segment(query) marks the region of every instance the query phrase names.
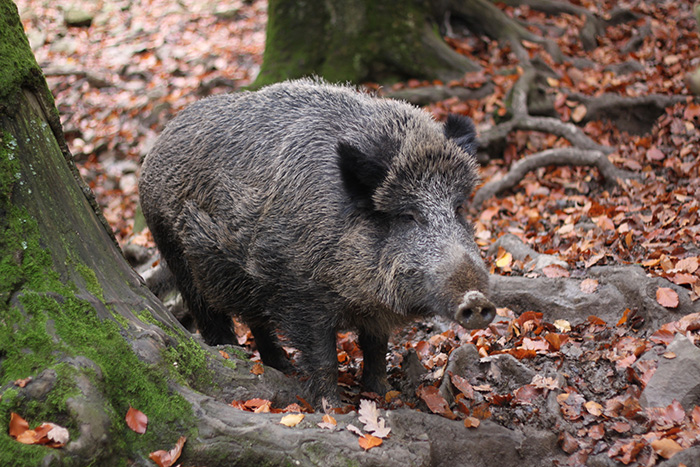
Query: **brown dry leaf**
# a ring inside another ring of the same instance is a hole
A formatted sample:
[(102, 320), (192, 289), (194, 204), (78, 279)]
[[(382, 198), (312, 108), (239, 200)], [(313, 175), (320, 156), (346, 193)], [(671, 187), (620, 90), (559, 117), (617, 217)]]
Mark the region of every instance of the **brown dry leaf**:
[(230, 357), (228, 353), (222, 350), (219, 350), (220, 355), (225, 359), (230, 359)]
[(129, 428), (133, 431), (140, 434), (144, 434), (147, 429), (148, 419), (146, 415), (140, 411), (130, 406), (128, 410), (126, 415), (125, 420)]
[(456, 415), (451, 411), (446, 401), (439, 392), (438, 388), (431, 386), (422, 386), (418, 389), (417, 394), (426, 404), (430, 410), (434, 413), (442, 415), (450, 419), (455, 419)]
[(677, 357), (677, 356), (674, 352), (668, 351), (669, 352), (665, 352), (662, 356), (667, 359), (673, 359)]
[(550, 278), (565, 277), (569, 277), (570, 273), (565, 268), (561, 266), (556, 264), (552, 264), (543, 268), (542, 271), (546, 277)]
[(12, 412), (11, 415), (9, 427), (9, 433), (11, 437), (16, 438), (29, 429), (28, 422), (16, 413)]
[(451, 381), (454, 386), (463, 394), (465, 398), (474, 400), (474, 390), (472, 386), (467, 379), (462, 377), (458, 375), (453, 374), (452, 372), (448, 372)]
[(270, 413), (271, 411), (271, 401), (266, 401), (266, 402), (259, 406), (252, 411), (255, 413)]
[(385, 395), (385, 401), (388, 403), (397, 398), (401, 395), (401, 392), (396, 390), (390, 390), (392, 391), (388, 391)]
[(584, 404), (586, 408), (587, 411), (591, 414), (595, 416), (599, 416), (602, 415), (603, 411), (603, 406), (600, 404), (594, 401), (589, 401)]
[(259, 363), (255, 363), (251, 369), (250, 372), (255, 375), (261, 375), (264, 373), (264, 369), (263, 365)]
[(332, 415), (325, 414), (322, 419), (322, 422), (317, 424), (320, 428), (325, 429), (335, 430), (337, 427), (337, 422), (334, 417), (330, 416)]
[(293, 427), (300, 423), (305, 417), (305, 415), (303, 414), (289, 414), (281, 418), (279, 423), (284, 425), (288, 427)]
[(700, 261), (698, 257), (690, 257), (679, 260), (674, 267), (679, 270), (684, 271), (691, 274), (695, 272), (700, 266)]
[(661, 456), (667, 459), (671, 458), (672, 456), (681, 451), (685, 449), (675, 441), (669, 438), (665, 438), (652, 441), (651, 445), (655, 452)]
[(648, 160), (653, 161), (660, 161), (664, 159), (665, 158), (665, 154), (659, 150), (656, 146), (653, 146), (647, 151), (646, 156)]
[(32, 382), (32, 377), (30, 376), (28, 377), (23, 379), (19, 379), (15, 381), (14, 380), (14, 385), (19, 386), (17, 387), (24, 388), (31, 380)]
[(659, 287), (656, 292), (656, 299), (659, 304), (667, 308), (674, 308), (678, 306), (679, 302), (679, 298), (677, 293), (673, 289), (664, 287)]
[(469, 416), (464, 419), (464, 426), (467, 428), (476, 428), (480, 425), (480, 421), (478, 418), (471, 416)]
[(391, 430), (390, 428), (386, 427), (384, 418), (379, 417), (379, 412), (376, 406), (376, 403), (372, 401), (364, 399), (360, 401), (360, 407), (358, 411), (358, 420), (364, 424), (364, 429), (368, 432), (377, 437), (383, 438), (387, 437)]
[(365, 434), (358, 439), (359, 444), (364, 450), (368, 450), (374, 447), (380, 446), (383, 442), (381, 438), (376, 437), (369, 434)]
[(171, 467), (177, 460), (181, 456), (182, 449), (187, 437), (181, 436), (178, 440), (174, 448), (169, 451), (160, 450), (150, 453), (149, 458), (153, 460), (159, 467)]
[(559, 437), (560, 446), (565, 453), (571, 454), (579, 449), (579, 442), (572, 435), (567, 432), (563, 432)]
[(566, 320), (559, 319), (554, 321), (553, 325), (556, 327), (559, 332), (563, 333), (567, 333), (571, 331), (571, 327), (570, 323)]
[(512, 259), (512, 254), (506, 251), (504, 251), (503, 255), (499, 257), (496, 261), (496, 266), (499, 268), (503, 268), (510, 267), (513, 257)]
[(580, 290), (585, 293), (590, 294), (594, 293), (597, 289), (599, 283), (596, 279), (592, 279), (588, 278), (582, 281), (580, 285)]
[(571, 118), (575, 123), (581, 122), (587, 113), (587, 111), (586, 107), (582, 104), (580, 104), (572, 111)]

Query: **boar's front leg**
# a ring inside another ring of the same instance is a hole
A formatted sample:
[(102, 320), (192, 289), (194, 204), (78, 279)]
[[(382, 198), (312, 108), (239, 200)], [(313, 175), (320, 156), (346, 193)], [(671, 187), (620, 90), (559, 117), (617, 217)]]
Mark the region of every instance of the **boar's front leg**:
[(304, 326), (295, 326), (288, 335), (291, 342), (301, 351), (300, 368), (308, 378), (306, 384), (307, 393), (311, 398), (310, 402), (320, 408), (322, 404), (322, 399), (326, 399), (327, 403), (334, 407), (341, 407), (341, 403), (338, 388), (338, 366), (336, 344), (336, 330), (335, 326), (316, 316), (310, 319), (300, 321)]
[(365, 390), (371, 392), (383, 395), (392, 388), (387, 381), (386, 364), (386, 357), (388, 341), (388, 335), (383, 333), (371, 332), (366, 330), (360, 329), (359, 334), (359, 344), (363, 353), (363, 362), (362, 383)]

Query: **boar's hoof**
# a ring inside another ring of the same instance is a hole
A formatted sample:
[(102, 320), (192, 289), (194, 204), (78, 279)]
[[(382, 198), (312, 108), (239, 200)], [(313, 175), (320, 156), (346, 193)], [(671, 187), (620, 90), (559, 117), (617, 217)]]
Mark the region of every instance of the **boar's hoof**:
[(495, 307), (480, 291), (469, 291), (465, 293), (462, 301), (458, 307), (455, 316), (455, 320), (466, 329), (476, 329), (485, 327), (495, 318)]

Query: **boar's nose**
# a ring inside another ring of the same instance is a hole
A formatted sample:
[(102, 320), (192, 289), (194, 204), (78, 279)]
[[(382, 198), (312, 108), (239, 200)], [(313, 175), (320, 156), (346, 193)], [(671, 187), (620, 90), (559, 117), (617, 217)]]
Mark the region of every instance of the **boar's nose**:
[(465, 293), (462, 301), (457, 308), (455, 315), (455, 320), (466, 329), (476, 329), (485, 327), (494, 319), (496, 312), (495, 307), (480, 291), (469, 291)]

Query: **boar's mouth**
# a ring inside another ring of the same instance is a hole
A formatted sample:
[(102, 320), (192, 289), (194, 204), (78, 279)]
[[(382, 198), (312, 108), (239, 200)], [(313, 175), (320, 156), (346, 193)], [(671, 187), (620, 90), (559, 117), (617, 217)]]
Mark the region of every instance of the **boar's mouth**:
[(496, 313), (495, 306), (488, 300), (484, 294), (478, 291), (469, 291), (464, 294), (462, 302), (458, 306), (454, 318), (458, 323), (466, 329), (476, 329), (486, 327), (494, 318)]

